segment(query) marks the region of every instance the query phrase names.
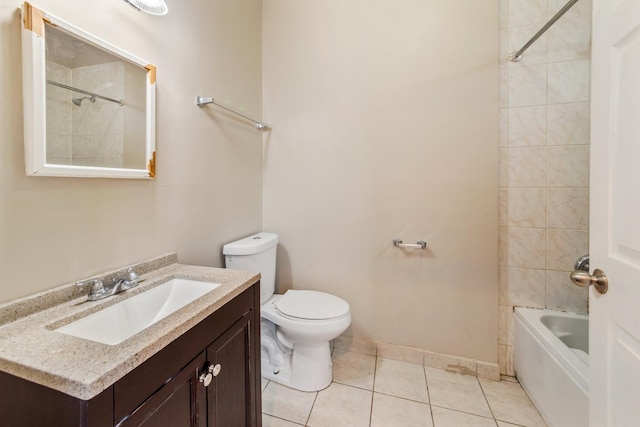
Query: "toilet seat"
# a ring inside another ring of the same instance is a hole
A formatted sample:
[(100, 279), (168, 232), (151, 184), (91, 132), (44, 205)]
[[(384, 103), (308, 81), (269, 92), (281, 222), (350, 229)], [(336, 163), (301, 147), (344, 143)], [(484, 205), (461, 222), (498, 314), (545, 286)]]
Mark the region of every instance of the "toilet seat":
[(288, 290), (283, 296), (276, 301), (274, 305), (278, 313), (285, 317), (301, 320), (324, 320), (341, 318), (349, 314), (349, 304), (341, 298), (324, 292), (305, 290)]

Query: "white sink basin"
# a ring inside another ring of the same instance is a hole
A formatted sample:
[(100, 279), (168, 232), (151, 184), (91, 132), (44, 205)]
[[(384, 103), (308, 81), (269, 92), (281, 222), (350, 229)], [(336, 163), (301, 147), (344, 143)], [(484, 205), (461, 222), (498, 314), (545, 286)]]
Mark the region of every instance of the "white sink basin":
[(59, 328), (54, 331), (110, 345), (116, 345), (169, 315), (216, 288), (221, 284), (177, 278), (167, 282), (135, 296)]

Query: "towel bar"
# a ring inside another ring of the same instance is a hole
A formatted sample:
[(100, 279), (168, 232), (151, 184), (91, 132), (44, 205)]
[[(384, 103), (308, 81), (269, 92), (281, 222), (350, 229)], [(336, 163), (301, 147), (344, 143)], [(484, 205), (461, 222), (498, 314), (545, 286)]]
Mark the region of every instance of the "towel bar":
[(400, 239), (396, 238), (397, 239), (393, 239), (393, 244), (395, 247), (402, 248), (422, 249), (426, 249), (427, 245), (427, 242), (423, 240), (419, 240), (414, 244), (402, 243), (404, 242)]

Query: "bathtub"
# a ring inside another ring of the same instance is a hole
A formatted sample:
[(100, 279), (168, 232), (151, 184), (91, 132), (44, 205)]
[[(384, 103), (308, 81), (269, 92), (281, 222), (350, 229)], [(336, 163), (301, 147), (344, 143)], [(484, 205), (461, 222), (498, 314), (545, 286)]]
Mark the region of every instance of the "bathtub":
[(550, 427), (583, 427), (588, 425), (588, 316), (551, 311), (521, 308), (517, 307), (515, 311), (514, 328), (514, 365), (517, 378), (525, 391)]

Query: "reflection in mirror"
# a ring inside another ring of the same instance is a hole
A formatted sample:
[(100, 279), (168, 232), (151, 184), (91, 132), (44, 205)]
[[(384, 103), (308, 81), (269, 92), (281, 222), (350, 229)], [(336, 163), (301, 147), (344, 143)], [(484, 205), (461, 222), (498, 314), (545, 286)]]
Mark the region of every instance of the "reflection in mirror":
[(28, 175), (142, 178), (154, 178), (155, 171), (155, 68), (141, 60), (25, 3), (23, 10), (23, 36), (25, 87), (25, 148)]
[(47, 163), (124, 168), (142, 168), (146, 166), (144, 141), (145, 93), (146, 70), (121, 60), (113, 55), (86, 43), (46, 23), (45, 27), (46, 53), (46, 69)]

